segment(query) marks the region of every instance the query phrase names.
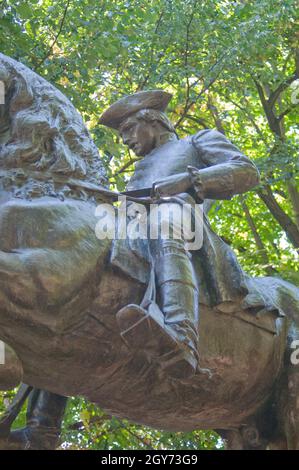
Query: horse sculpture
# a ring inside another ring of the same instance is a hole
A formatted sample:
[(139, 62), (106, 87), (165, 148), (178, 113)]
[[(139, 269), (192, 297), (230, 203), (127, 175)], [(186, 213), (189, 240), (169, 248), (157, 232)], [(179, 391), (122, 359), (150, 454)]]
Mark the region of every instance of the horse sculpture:
[[(291, 360), (293, 341), (299, 338), (299, 293), (296, 287), (278, 278), (269, 277), (254, 279), (244, 274), (244, 294), (226, 310), (210, 304), (203, 284), (200, 299), (200, 345), (201, 367), (211, 370), (211, 374), (200, 373), (187, 380), (176, 380), (167, 376), (156, 360), (149, 361), (146, 350), (130, 351), (120, 336), (115, 314), (127, 303), (140, 303), (146, 289), (146, 283), (141, 276), (134, 278), (110, 262), (113, 243), (108, 239), (99, 240), (94, 233), (98, 219), (95, 214), (96, 204), (110, 199), (93, 191), (93, 183), (105, 185), (105, 174), (96, 148), (78, 113), (62, 93), (22, 64), (0, 54), (0, 79), (5, 85), (5, 104), (0, 106), (0, 300), (0, 339), (5, 343), (6, 361), (0, 368), (0, 389), (7, 390), (23, 382), (33, 387), (66, 396), (82, 396), (97, 404), (113, 415), (164, 430), (189, 431), (196, 429), (215, 429), (226, 439), (230, 448), (278, 448), (299, 449), (299, 410), (298, 406), (299, 368)], [(3, 447), (9, 447), (9, 440), (4, 439)], [(138, 270), (146, 269), (139, 260)]]

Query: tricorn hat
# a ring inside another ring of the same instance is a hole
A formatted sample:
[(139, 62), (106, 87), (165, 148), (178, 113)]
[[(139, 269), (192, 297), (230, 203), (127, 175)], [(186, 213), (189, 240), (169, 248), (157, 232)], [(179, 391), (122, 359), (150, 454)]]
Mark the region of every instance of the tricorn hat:
[(152, 109), (164, 112), (168, 104), (172, 97), (172, 95), (162, 90), (150, 90), (136, 93), (132, 95), (126, 96), (111, 105), (102, 115), (99, 121), (99, 123), (111, 128), (118, 129), (121, 123), (129, 116), (143, 109)]

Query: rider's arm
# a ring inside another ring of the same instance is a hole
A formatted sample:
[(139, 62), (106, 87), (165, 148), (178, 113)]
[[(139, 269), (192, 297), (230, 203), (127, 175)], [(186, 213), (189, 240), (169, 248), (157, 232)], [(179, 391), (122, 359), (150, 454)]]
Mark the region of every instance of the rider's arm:
[(230, 199), (233, 195), (243, 193), (251, 189), (259, 183), (259, 173), (255, 165), (234, 145), (222, 134), (217, 131), (208, 129), (199, 132), (192, 137), (192, 144), (197, 149), (199, 158), (206, 168), (200, 169), (189, 167), (188, 168), (192, 181), (194, 187), (200, 200), (209, 199)]

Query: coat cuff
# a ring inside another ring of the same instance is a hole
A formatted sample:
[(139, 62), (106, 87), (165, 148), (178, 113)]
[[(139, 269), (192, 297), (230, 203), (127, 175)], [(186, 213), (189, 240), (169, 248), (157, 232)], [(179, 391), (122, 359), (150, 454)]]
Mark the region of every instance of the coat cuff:
[(233, 172), (229, 171), (226, 164), (215, 165), (215, 166), (199, 170), (197, 168), (190, 166), (187, 167), (194, 188), (197, 194), (198, 199), (202, 202), (206, 199), (230, 199), (234, 194), (234, 181)]

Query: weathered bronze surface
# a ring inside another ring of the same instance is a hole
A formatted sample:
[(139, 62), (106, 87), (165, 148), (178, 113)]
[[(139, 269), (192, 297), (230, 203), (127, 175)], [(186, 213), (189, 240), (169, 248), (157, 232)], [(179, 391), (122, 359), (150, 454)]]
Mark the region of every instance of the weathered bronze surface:
[[(80, 395), (98, 404), (109, 413), (154, 427), (169, 430), (218, 429), (234, 448), (299, 447), (299, 417), (296, 402), (299, 384), (299, 369), (290, 363), (290, 340), (298, 338), (299, 293), (296, 287), (278, 278), (251, 278), (242, 271), (231, 249), (214, 233), (205, 216), (203, 245), (187, 264), (185, 253), (177, 265), (177, 247), (172, 246), (166, 263), (161, 258), (156, 269), (157, 305), (167, 321), (167, 312), (178, 299), (173, 293), (186, 294), (181, 282), (187, 278), (188, 297), (179, 306), (184, 315), (181, 336), (173, 338), (180, 349), (180, 341), (188, 340), (187, 355), (198, 344), (199, 366), (193, 375), (175, 377), (176, 363), (172, 372), (163, 358), (169, 353), (168, 330), (149, 337), (147, 343), (134, 345), (125, 337), (117, 315), (126, 305), (149, 307), (142, 304), (151, 273), (151, 265), (143, 248), (109, 241), (96, 239), (95, 228), (98, 221), (95, 212), (96, 202), (108, 201), (109, 197), (92, 190), (91, 184), (106, 186), (104, 170), (97, 151), (79, 115), (68, 100), (50, 84), (21, 64), (0, 54), (0, 78), (5, 84), (6, 96), (5, 105), (0, 105), (0, 245), (0, 337), (12, 350), (4, 367), (0, 364), (0, 389), (10, 388), (21, 380), (33, 387), (29, 409), (27, 432), (2, 438), (2, 447), (50, 448), (55, 445), (65, 400), (57, 395), (68, 396)], [(123, 139), (138, 154), (143, 156), (129, 185), (128, 190), (147, 188), (154, 184), (152, 196), (185, 193), (207, 207), (209, 199), (225, 199), (254, 187), (258, 179), (255, 167), (240, 151), (215, 130), (204, 130), (192, 137), (177, 139), (168, 121), (162, 116), (162, 124), (153, 118), (159, 107), (147, 114), (142, 106), (125, 116), (105, 123), (120, 130)], [(124, 123), (133, 119), (143, 137), (134, 140)], [(172, 264), (186, 268), (186, 277), (174, 279)], [(199, 295), (199, 323), (190, 308), (195, 306), (195, 294)], [(149, 247), (154, 260), (158, 264), (155, 247)], [(176, 316), (170, 328), (175, 328), (179, 321)], [(46, 179), (37, 177), (36, 172), (47, 175)], [(32, 431), (38, 429), (38, 438)]]

